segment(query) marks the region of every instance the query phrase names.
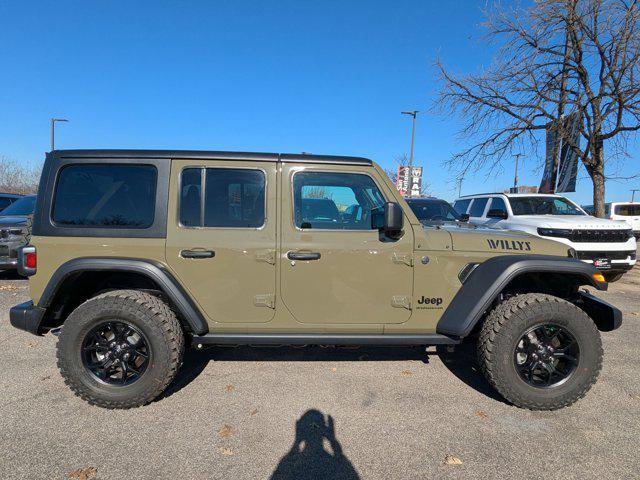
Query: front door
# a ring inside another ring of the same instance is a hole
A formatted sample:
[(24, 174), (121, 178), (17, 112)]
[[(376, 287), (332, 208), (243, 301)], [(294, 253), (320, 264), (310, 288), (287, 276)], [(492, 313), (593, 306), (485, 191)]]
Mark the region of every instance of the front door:
[(281, 292), (284, 304), (299, 322), (307, 324), (377, 324), (405, 322), (411, 315), (410, 305), (413, 285), (413, 270), (412, 266), (413, 238), (411, 227), (405, 218), (405, 234), (400, 240), (393, 240), (382, 235), (377, 228), (386, 200), (383, 189), (374, 178), (357, 167), (341, 167), (339, 171), (331, 170), (330, 166), (297, 165), (284, 163), (282, 169), (282, 205)]
[(173, 160), (172, 164), (169, 211), (176, 214), (169, 216), (166, 247), (166, 258), (168, 264), (211, 323), (253, 323), (270, 321), (275, 313), (276, 211), (276, 162), (254, 162)]

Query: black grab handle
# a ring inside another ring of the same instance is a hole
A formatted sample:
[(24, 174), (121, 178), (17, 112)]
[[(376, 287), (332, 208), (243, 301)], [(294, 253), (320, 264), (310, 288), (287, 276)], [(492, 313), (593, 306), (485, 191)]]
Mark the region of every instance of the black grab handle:
[(318, 252), (296, 252), (290, 251), (287, 255), (288, 259), (293, 260), (318, 260), (321, 258), (321, 254)]
[(180, 255), (184, 258), (197, 259), (208, 258), (212, 258), (215, 256), (215, 252), (211, 250), (181, 250)]

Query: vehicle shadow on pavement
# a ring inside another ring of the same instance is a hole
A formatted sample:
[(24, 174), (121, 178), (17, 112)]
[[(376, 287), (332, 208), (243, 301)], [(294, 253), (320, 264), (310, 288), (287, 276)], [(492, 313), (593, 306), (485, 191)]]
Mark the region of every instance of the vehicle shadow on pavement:
[(432, 348), (425, 351), (425, 347), (387, 346), (345, 347), (339, 346), (322, 347), (318, 346), (213, 346), (202, 351), (186, 350), (183, 364), (174, 380), (157, 400), (168, 397), (186, 387), (200, 375), (211, 361), (248, 361), (252, 362), (305, 361), (331, 362), (344, 361), (415, 361), (429, 364), (429, 357), (439, 357), (445, 367), (462, 382), (479, 392), (493, 399), (504, 403), (504, 399), (489, 385), (478, 367), (475, 355), (475, 346), (470, 343), (463, 343), (450, 352), (446, 346), (438, 346), (434, 352)]
[[(304, 413), (296, 422), (294, 443), (288, 453), (282, 458), (271, 476), (269, 480), (310, 480), (320, 479), (345, 480), (359, 480), (360, 478), (352, 463), (344, 454), (341, 446), (336, 437), (334, 421), (330, 414), (326, 416), (318, 410), (312, 409)], [(328, 452), (324, 446), (330, 447)]]
[(465, 342), (456, 346), (454, 352), (449, 352), (445, 346), (437, 346), (436, 351), (444, 366), (460, 380), (470, 387), (492, 399), (504, 403), (508, 403), (491, 386), (487, 381), (481, 371), (476, 358), (476, 348), (474, 342)]
[(23, 277), (20, 275), (14, 270), (6, 270), (4, 271), (0, 271), (0, 280), (22, 280), (27, 281), (27, 278)]

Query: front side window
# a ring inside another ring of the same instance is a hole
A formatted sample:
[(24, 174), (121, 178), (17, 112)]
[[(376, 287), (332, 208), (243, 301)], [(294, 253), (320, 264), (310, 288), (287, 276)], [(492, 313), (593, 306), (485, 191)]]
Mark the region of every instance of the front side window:
[(483, 214), (489, 198), (476, 198), (473, 202), (469, 213), (470, 217), (481, 217)]
[(57, 226), (80, 227), (119, 228), (148, 228), (153, 224), (155, 211), (157, 170), (152, 165), (100, 164), (77, 164), (62, 168), (56, 186), (52, 216), (53, 221)]
[(246, 228), (259, 228), (265, 224), (265, 188), (266, 182), (264, 172), (250, 169), (216, 168), (187, 168), (182, 171), (180, 199), (180, 225), (191, 227)]
[(566, 199), (561, 197), (547, 197), (542, 196), (538, 197), (516, 197), (508, 198), (514, 215), (585, 215), (585, 213)]
[(507, 213), (506, 205), (503, 199), (499, 197), (493, 197), (490, 206), (490, 210), (496, 210), (502, 212)]
[(346, 173), (300, 172), (294, 175), (293, 182), (294, 206), (294, 219), (296, 227), (306, 229), (365, 230), (376, 229), (381, 220), (384, 209), (385, 200), (373, 180), (367, 175)]
[(456, 200), (453, 206), (454, 210), (459, 214), (465, 214), (469, 205), (471, 201), (471, 199), (466, 199), (462, 200)]

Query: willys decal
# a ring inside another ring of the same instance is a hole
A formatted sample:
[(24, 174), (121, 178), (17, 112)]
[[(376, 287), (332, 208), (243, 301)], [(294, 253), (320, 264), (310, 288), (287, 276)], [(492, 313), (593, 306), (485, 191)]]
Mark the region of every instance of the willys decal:
[(487, 239), (490, 248), (494, 250), (521, 251), (532, 251), (531, 242), (527, 241), (509, 240), (503, 240)]

